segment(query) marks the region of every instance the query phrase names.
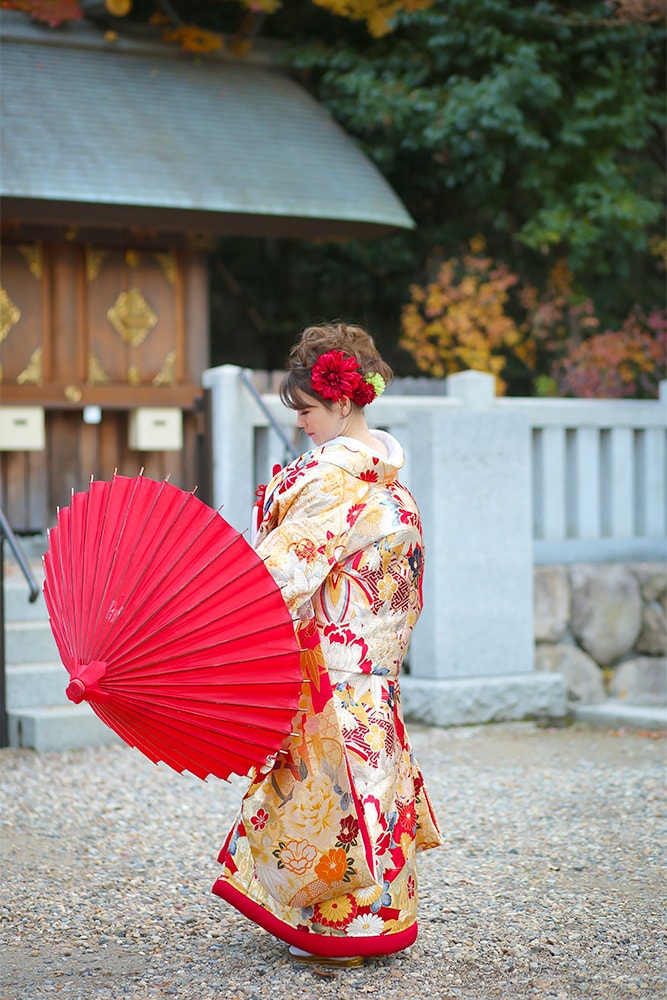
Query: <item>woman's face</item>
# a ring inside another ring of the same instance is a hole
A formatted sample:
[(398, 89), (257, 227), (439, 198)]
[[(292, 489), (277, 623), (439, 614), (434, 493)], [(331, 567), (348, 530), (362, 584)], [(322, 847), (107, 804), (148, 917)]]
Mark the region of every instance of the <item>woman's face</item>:
[(330, 409), (319, 399), (308, 396), (303, 400), (307, 405), (297, 410), (297, 417), (296, 424), (310, 437), (314, 444), (318, 446), (340, 434), (344, 421), (340, 406), (335, 403)]

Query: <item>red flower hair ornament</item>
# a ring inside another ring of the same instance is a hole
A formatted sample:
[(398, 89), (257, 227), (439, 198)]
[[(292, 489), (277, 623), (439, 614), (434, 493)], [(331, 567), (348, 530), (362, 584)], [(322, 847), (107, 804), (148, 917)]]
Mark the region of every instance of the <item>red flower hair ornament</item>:
[(348, 356), (342, 350), (333, 350), (321, 355), (312, 368), (311, 381), (312, 389), (323, 398), (336, 402), (346, 397), (358, 406), (362, 407), (372, 402), (381, 395), (385, 387), (385, 381), (379, 373), (370, 373), (362, 376), (355, 358)]

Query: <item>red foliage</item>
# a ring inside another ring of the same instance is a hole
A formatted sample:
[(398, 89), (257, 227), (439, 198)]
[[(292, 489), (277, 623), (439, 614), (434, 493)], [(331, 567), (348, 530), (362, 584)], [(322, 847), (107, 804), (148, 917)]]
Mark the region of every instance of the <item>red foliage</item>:
[(613, 398), (655, 398), (658, 394), (658, 385), (661, 379), (667, 378), (667, 314), (663, 311), (656, 311), (645, 317), (637, 311), (628, 317), (620, 330), (596, 334), (578, 345), (556, 365), (553, 373), (560, 391), (563, 395), (590, 398), (602, 397)]
[(46, 24), (53, 28), (57, 27), (67, 21), (83, 19), (83, 13), (76, 0), (0, 0), (0, 6), (4, 8), (18, 10), (30, 16), (35, 20)]

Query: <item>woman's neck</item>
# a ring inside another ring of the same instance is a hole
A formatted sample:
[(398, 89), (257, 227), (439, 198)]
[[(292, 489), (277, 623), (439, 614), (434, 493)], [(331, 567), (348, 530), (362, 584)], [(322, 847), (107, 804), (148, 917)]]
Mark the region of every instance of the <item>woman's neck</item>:
[(372, 434), (368, 427), (366, 419), (362, 411), (358, 411), (349, 415), (344, 422), (339, 435), (356, 440), (370, 448), (377, 453), (386, 456), (388, 455), (388, 451), (384, 443)]

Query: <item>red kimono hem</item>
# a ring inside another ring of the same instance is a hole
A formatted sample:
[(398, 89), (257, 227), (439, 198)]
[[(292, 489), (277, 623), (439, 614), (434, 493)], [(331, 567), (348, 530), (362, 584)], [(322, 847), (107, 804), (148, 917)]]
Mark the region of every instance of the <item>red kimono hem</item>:
[(350, 957), (354, 956), (377, 957), (401, 951), (412, 945), (417, 938), (418, 928), (416, 921), (405, 930), (394, 934), (371, 936), (342, 937), (322, 935), (296, 929), (279, 919), (262, 906), (240, 892), (224, 879), (220, 877), (213, 886), (212, 892), (229, 903), (247, 917), (277, 938), (311, 953), (327, 957)]

